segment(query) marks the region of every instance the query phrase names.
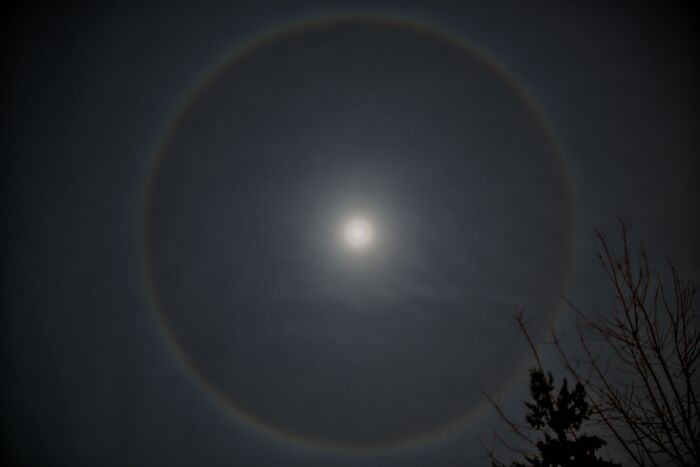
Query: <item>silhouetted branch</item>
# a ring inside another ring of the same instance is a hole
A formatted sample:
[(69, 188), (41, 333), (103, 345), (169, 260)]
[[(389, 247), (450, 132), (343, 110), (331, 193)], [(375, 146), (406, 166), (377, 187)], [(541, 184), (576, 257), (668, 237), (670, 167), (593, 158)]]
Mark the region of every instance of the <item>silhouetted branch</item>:
[[(622, 446), (636, 465), (643, 466), (669, 462), (681, 466), (700, 465), (700, 413), (696, 373), (700, 360), (700, 334), (693, 306), (696, 289), (692, 281), (682, 281), (675, 267), (671, 266), (672, 297), (667, 295), (660, 277), (652, 273), (648, 259), (648, 250), (641, 245), (636, 257), (630, 252), (627, 228), (620, 222), (623, 249), (620, 257), (613, 254), (603, 234), (595, 231), (601, 247), (599, 260), (614, 292), (615, 304), (608, 313), (587, 313), (570, 304), (578, 316), (577, 331), (583, 354), (582, 360), (573, 363), (564, 350), (559, 339), (552, 333), (553, 341), (567, 370), (586, 387), (596, 419)], [(595, 342), (608, 351), (604, 354), (593, 352)]]
[[(581, 350), (576, 358), (571, 358), (556, 333), (551, 330), (551, 338), (567, 372), (571, 374), (578, 386), (585, 389), (587, 409), (592, 421), (624, 450), (633, 464), (644, 467), (670, 464), (687, 467), (700, 465), (700, 404), (698, 368), (700, 364), (700, 331), (698, 327), (698, 315), (694, 310), (696, 288), (693, 282), (682, 280), (677, 270), (669, 262), (671, 287), (666, 289), (660, 276), (651, 270), (647, 249), (641, 245), (637, 253), (632, 253), (626, 226), (620, 221), (622, 242), (620, 255), (614, 254), (602, 232), (595, 231), (600, 247), (598, 258), (611, 287), (615, 301), (613, 306), (604, 312), (589, 313), (566, 301), (577, 315), (576, 340)], [(494, 465), (503, 465), (494, 457), (494, 447), (499, 444), (523, 457), (533, 465), (542, 465), (544, 441), (533, 438), (533, 431), (545, 429), (545, 444), (554, 439), (538, 419), (556, 407), (540, 394), (536, 404), (527, 404), (530, 427), (515, 423), (507, 417), (496, 399), (486, 396), (520, 445), (510, 444), (498, 434), (488, 454)], [(525, 337), (537, 363), (537, 368), (531, 371), (531, 392), (534, 398), (538, 390), (533, 377), (537, 376), (550, 394), (553, 387), (551, 374), (546, 378), (538, 349), (529, 333), (524, 311), (520, 310), (514, 315), (520, 331)], [(566, 438), (574, 442), (588, 438), (577, 433), (578, 425), (574, 424), (563, 430), (554, 431), (560, 440)], [(564, 383), (559, 396), (565, 399), (570, 395)]]

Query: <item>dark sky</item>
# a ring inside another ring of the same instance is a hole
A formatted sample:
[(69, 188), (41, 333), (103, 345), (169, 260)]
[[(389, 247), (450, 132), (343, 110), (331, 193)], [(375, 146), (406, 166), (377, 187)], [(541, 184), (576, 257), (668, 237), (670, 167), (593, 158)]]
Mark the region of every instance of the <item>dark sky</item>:
[[(589, 308), (605, 308), (611, 300), (595, 258), (594, 227), (615, 238), (618, 216), (630, 226), (634, 241), (645, 240), (659, 260), (670, 258), (683, 273), (700, 277), (697, 169), (698, 82), (695, 14), (673, 3), (600, 5), (505, 1), (461, 4), (394, 2), (228, 2), (147, 6), (27, 6), (3, 19), (2, 158), (3, 259), (2, 264), (2, 456), (17, 465), (153, 465), (444, 466), (488, 464), (477, 439), (489, 439), (495, 419), (479, 390), (503, 394), (510, 408), (522, 404), (530, 353), (511, 320), (515, 307), (525, 307), (538, 337), (551, 326), (570, 331), (573, 319), (561, 296)], [(342, 229), (359, 215), (372, 227), (372, 240), (362, 249), (348, 244)]]

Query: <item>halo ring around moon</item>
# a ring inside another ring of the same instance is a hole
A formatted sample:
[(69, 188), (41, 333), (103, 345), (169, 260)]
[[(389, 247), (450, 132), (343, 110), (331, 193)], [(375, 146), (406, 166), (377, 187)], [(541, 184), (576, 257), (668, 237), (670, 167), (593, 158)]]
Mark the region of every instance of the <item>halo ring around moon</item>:
[(422, 32), (463, 50), (464, 54), (479, 61), (510, 87), (514, 93), (528, 108), (532, 117), (547, 136), (553, 152), (559, 157), (552, 163), (558, 166), (561, 178), (565, 181), (572, 207), (567, 220), (569, 233), (567, 257), (563, 259), (567, 276), (562, 282), (567, 289), (571, 276), (575, 227), (575, 219), (573, 207), (575, 198), (572, 178), (555, 137), (540, 107), (519, 84), (485, 53), (469, 45), (459, 38), (443, 31), (413, 21), (388, 17), (364, 16), (362, 17), (332, 17), (298, 23), (262, 36), (239, 48), (232, 56), (227, 58), (199, 83), (177, 112), (162, 139), (161, 143), (152, 160), (146, 180), (142, 210), (144, 234), (143, 246), (144, 276), (148, 292), (160, 326), (169, 345), (180, 361), (207, 392), (231, 413), (261, 431), (290, 442), (318, 449), (338, 450), (348, 452), (371, 452), (387, 449), (404, 447), (436, 440), (464, 426), (482, 413), (487, 405), (482, 404), (435, 430), (387, 442), (375, 443), (352, 443), (332, 442), (303, 435), (281, 428), (251, 412), (240, 407), (219, 390), (216, 384), (208, 380), (181, 345), (164, 312), (161, 297), (163, 292), (157, 289), (154, 282), (148, 238), (151, 200), (155, 186), (154, 181), (163, 157), (164, 149), (178, 130), (179, 122), (185, 118), (192, 107), (221, 74), (235, 66), (243, 58), (270, 44), (284, 40), (287, 35), (329, 26), (347, 21), (367, 21), (387, 27), (406, 28)]

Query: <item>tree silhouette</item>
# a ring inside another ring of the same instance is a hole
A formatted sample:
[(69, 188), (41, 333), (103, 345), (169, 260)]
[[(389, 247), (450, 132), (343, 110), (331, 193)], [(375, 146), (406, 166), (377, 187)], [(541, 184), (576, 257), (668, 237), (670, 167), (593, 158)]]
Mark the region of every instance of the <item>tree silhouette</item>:
[[(558, 453), (583, 448), (583, 455), (590, 455), (602, 446), (603, 439), (576, 434), (584, 420), (606, 439), (613, 440), (627, 454), (631, 463), (640, 467), (667, 465), (692, 467), (700, 465), (700, 379), (697, 372), (700, 367), (700, 332), (694, 298), (697, 289), (691, 280), (683, 280), (674, 266), (670, 265), (670, 280), (665, 281), (649, 265), (648, 250), (642, 245), (636, 254), (630, 250), (626, 226), (620, 221), (622, 244), (618, 254), (614, 252), (601, 232), (596, 231), (601, 248), (599, 259), (611, 287), (615, 302), (611, 308), (602, 312), (587, 313), (569, 302), (577, 315), (576, 337), (581, 349), (574, 358), (554, 331), (551, 336), (566, 369), (576, 382), (576, 388), (570, 394), (565, 381), (556, 399), (551, 373), (545, 378), (537, 349), (528, 332), (522, 311), (516, 314), (516, 320), (537, 361), (538, 368), (531, 371), (531, 392), (535, 403), (528, 403), (527, 426), (513, 422), (503, 411), (498, 401), (486, 396), (508, 426), (518, 445), (496, 434), (495, 441), (523, 456), (531, 466), (584, 465), (569, 463)], [(487, 451), (495, 467), (505, 465), (496, 460), (493, 446)], [(541, 431), (545, 439), (533, 442), (531, 431)], [(615, 465), (591, 458), (585, 465)], [(574, 444), (568, 444), (564, 435), (573, 437)], [(513, 466), (529, 465), (514, 462)]]
[(531, 369), (530, 374), (530, 391), (534, 402), (526, 403), (528, 411), (526, 418), (527, 423), (544, 437), (536, 442), (537, 455), (526, 456), (527, 464), (513, 462), (513, 467), (524, 467), (528, 465), (536, 467), (552, 467), (556, 466), (569, 467), (611, 467), (620, 465), (607, 460), (603, 460), (596, 456), (595, 452), (607, 443), (599, 437), (579, 433), (582, 423), (589, 418), (590, 411), (583, 385), (578, 382), (572, 392), (568, 389), (567, 379), (564, 379), (558, 394), (554, 395), (554, 380), (550, 372), (546, 377), (540, 369)]
[(577, 337), (582, 349), (582, 357), (571, 358), (556, 335), (552, 334), (554, 343), (571, 375), (585, 386), (591, 403), (593, 420), (616, 440), (628, 455), (632, 463), (640, 467), (664, 465), (691, 467), (700, 465), (700, 379), (697, 374), (700, 363), (700, 334), (697, 311), (693, 300), (697, 289), (692, 281), (681, 279), (679, 272), (670, 264), (670, 290), (664, 287), (664, 280), (649, 266), (648, 249), (641, 245), (637, 254), (630, 249), (626, 226), (620, 221), (622, 240), (621, 251), (615, 253), (600, 231), (596, 231), (601, 248), (599, 259), (613, 291), (615, 305), (605, 312), (588, 313), (570, 304), (577, 314)]
[[(499, 403), (487, 395), (488, 399), (497, 410), (500, 416), (510, 427), (511, 431), (521, 442), (517, 447), (499, 437), (500, 442), (509, 449), (524, 458), (524, 462), (513, 461), (510, 467), (615, 467), (620, 465), (596, 456), (596, 452), (607, 443), (599, 436), (582, 433), (582, 426), (591, 416), (591, 408), (586, 399), (586, 392), (582, 383), (577, 382), (572, 392), (565, 377), (557, 394), (551, 371), (545, 374), (535, 346), (528, 333), (522, 312), (515, 315), (520, 328), (530, 344), (537, 361), (537, 368), (530, 368), (530, 394), (533, 402), (526, 402), (526, 425), (515, 422), (505, 415)], [(497, 459), (492, 448), (487, 451), (494, 467), (502, 467), (506, 465)]]

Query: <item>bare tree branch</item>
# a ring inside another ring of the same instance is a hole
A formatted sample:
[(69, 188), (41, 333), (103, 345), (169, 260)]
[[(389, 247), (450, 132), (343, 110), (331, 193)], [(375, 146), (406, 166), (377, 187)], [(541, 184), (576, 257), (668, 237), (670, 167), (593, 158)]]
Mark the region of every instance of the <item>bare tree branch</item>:
[[(583, 359), (574, 363), (567, 355), (559, 339), (552, 333), (553, 341), (567, 370), (576, 380), (585, 383), (598, 422), (610, 432), (636, 465), (643, 466), (670, 462), (680, 466), (700, 465), (700, 410), (698, 404), (698, 383), (695, 374), (700, 363), (700, 335), (693, 306), (696, 289), (692, 281), (682, 281), (675, 267), (671, 266), (672, 297), (668, 296), (660, 276), (653, 274), (649, 265), (648, 250), (642, 245), (636, 255), (631, 252), (627, 229), (621, 221), (622, 251), (620, 256), (614, 255), (602, 231), (595, 231), (602, 251), (597, 255), (613, 290), (616, 303), (608, 313), (587, 313), (569, 303), (577, 315), (578, 340), (584, 354)], [(594, 347), (602, 347), (607, 353), (594, 352)]]

